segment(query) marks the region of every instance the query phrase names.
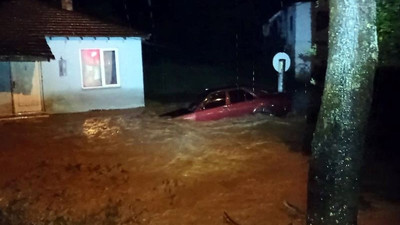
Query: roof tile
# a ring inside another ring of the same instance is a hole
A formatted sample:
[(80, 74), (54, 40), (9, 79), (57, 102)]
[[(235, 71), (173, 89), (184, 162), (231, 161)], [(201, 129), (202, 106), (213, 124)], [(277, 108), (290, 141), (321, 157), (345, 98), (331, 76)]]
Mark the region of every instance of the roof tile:
[(5, 0), (0, 3), (0, 60), (18, 60), (25, 59), (42, 60), (55, 59), (49, 48), (45, 40), (45, 36), (87, 37), (145, 37), (145, 33), (115, 24), (105, 22), (75, 11), (69, 11), (54, 7), (46, 3), (39, 0)]

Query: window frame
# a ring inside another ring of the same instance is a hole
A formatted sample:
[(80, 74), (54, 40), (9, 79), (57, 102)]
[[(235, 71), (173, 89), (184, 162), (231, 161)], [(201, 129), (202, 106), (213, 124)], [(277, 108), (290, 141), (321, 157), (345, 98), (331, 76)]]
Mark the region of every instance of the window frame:
[[(95, 89), (112, 88), (116, 88), (121, 87), (120, 75), (119, 64), (119, 56), (118, 49), (116, 48), (98, 48), (94, 47), (92, 48), (80, 48), (79, 51), (80, 72), (81, 76), (81, 88), (84, 89)], [(83, 72), (82, 55), (82, 50), (99, 50), (100, 54), (100, 64), (101, 78), (102, 84), (101, 86), (89, 87), (85, 87), (84, 84)], [(115, 52), (115, 56), (116, 74), (117, 84), (111, 84), (107, 85), (106, 82), (105, 74), (104, 59), (104, 51), (113, 51)]]

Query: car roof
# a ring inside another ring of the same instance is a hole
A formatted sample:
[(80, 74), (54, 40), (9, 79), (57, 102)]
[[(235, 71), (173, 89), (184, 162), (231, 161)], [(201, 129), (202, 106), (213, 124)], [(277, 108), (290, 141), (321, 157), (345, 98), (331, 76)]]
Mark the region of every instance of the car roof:
[(204, 89), (206, 90), (202, 93), (205, 94), (209, 94), (213, 92), (222, 91), (237, 90), (242, 89), (246, 90), (250, 90), (252, 89), (247, 87), (241, 86), (229, 86), (225, 87), (218, 88)]
[(196, 101), (194, 102), (198, 102), (201, 101), (210, 94), (215, 92), (222, 91), (239, 90), (245, 90), (249, 91), (254, 92), (253, 89), (254, 87), (254, 90), (265, 90), (261, 87), (257, 87), (239, 86), (223, 86), (225, 87), (213, 88), (207, 88), (196, 97)]

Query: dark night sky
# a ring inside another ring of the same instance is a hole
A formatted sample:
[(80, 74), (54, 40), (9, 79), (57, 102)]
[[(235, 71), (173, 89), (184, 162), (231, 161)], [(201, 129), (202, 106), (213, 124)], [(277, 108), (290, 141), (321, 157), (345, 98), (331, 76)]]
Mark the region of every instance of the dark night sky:
[[(260, 49), (262, 40), (261, 27), (270, 17), (281, 8), (281, 0), (272, 1), (256, 0), (191, 0), (152, 0), (152, 5), (151, 10), (149, 7), (148, 0), (74, 0), (74, 6), (76, 10), (85, 12), (105, 19), (123, 23), (130, 23), (132, 27), (152, 33), (152, 38), (149, 43), (183, 52), (197, 52), (197, 56), (203, 59), (218, 60), (216, 61), (231, 60), (235, 57), (235, 46), (237, 41), (240, 55), (247, 58), (254, 56)], [(153, 20), (150, 19), (150, 10), (153, 12)], [(284, 1), (284, 4), (290, 4), (291, 1)], [(236, 35), (238, 35), (238, 39), (236, 42)]]
[[(73, 0), (74, 10), (83, 12), (102, 19), (131, 26), (133, 28), (152, 33), (152, 38), (145, 43), (165, 49), (171, 53), (194, 57), (194, 60), (206, 62), (231, 62), (238, 59), (236, 54), (239, 50), (239, 58), (246, 59), (254, 58), (261, 54), (261, 48), (263, 43), (262, 26), (269, 18), (283, 7), (296, 1), (293, 0), (180, 0), (151, 0), (152, 7), (149, 7), (149, 0)], [(61, 0), (42, 0), (59, 4)], [(150, 12), (153, 12), (153, 19), (150, 19)]]

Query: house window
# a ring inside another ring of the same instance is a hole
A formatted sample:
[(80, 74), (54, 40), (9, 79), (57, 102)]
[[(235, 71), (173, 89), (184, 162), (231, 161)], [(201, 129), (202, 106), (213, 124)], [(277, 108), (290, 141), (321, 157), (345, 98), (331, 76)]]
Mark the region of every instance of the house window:
[(107, 49), (82, 49), (81, 52), (82, 76), (82, 84), (83, 88), (115, 87), (119, 85), (119, 79), (117, 65), (117, 50)]

